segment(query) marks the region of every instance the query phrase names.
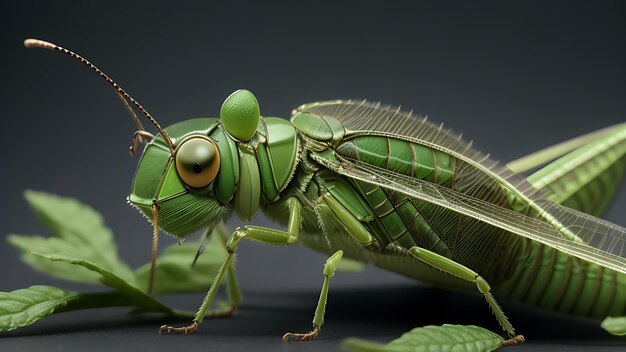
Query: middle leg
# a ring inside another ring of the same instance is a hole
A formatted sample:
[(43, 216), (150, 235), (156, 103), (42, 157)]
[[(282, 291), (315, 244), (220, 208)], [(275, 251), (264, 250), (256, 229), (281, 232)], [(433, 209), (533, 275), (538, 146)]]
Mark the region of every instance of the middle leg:
[(343, 251), (338, 249), (326, 262), (323, 270), (324, 278), (323, 285), (315, 312), (313, 322), (313, 330), (307, 333), (287, 333), (283, 335), (283, 341), (288, 342), (289, 338), (293, 337), (301, 341), (313, 340), (319, 333), (324, 321), (324, 317), (327, 301), (329, 285), (329, 279), (333, 276), (340, 261), (343, 255)]

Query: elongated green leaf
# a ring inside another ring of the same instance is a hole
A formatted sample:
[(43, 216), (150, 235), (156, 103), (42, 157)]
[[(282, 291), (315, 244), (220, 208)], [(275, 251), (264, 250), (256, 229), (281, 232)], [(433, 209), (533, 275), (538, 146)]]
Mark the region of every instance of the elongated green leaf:
[(614, 335), (621, 336), (626, 336), (626, 316), (621, 317), (608, 317), (603, 320), (601, 324), (601, 327), (610, 333)]
[[(156, 269), (153, 292), (157, 293), (207, 292), (211, 284), (225, 258), (227, 253), (221, 239), (217, 236), (212, 236), (207, 245), (204, 252), (199, 258), (194, 267), (190, 267), (200, 244), (199, 242), (189, 242), (179, 245), (173, 245), (167, 248), (158, 258), (156, 264)], [(136, 274), (137, 282), (140, 287), (147, 287), (150, 270), (150, 262), (137, 269)]]
[(134, 282), (134, 276), (130, 268), (118, 257), (117, 248), (111, 230), (105, 225), (101, 215), (90, 207), (74, 199), (61, 197), (44, 192), (26, 191), (25, 197), (29, 204), (55, 236), (80, 249), (84, 254), (78, 257), (95, 263), (113, 272), (118, 276), (129, 282)]
[(76, 293), (67, 291), (51, 286), (32, 286), (26, 289), (21, 289), (10, 292), (0, 292), (0, 331), (8, 331), (29, 325), (49, 315), (68, 304), (68, 302), (77, 299), (78, 295)]
[(96, 284), (100, 283), (98, 274), (83, 268), (72, 264), (61, 262), (52, 262), (47, 258), (32, 254), (31, 251), (37, 251), (47, 253), (55, 253), (65, 255), (71, 257), (90, 257), (89, 253), (94, 251), (92, 248), (74, 244), (58, 237), (47, 238), (39, 236), (32, 236), (16, 235), (12, 234), (7, 237), (8, 242), (17, 248), (21, 251), (21, 259), (30, 266), (39, 271), (61, 279), (78, 282)]
[(0, 332), (12, 330), (32, 324), (52, 314), (84, 309), (108, 307), (132, 307), (134, 311), (149, 312), (159, 312), (174, 316), (192, 318), (195, 313), (171, 309), (165, 311), (161, 305), (152, 303), (148, 304), (144, 301), (140, 302), (133, 296), (126, 293), (116, 291), (80, 294), (63, 290), (52, 286), (32, 286), (32, 287), (11, 292), (0, 292)]
[(171, 315), (172, 309), (155, 300), (140, 289), (125, 281), (108, 270), (100, 267), (95, 263), (82, 259), (73, 258), (53, 253), (42, 252), (31, 252), (34, 254), (50, 260), (54, 262), (63, 262), (83, 267), (95, 273), (99, 274), (99, 280), (104, 284), (127, 296), (131, 300), (132, 304), (145, 310), (154, 311), (160, 311)]
[(343, 344), (344, 348), (349, 351), (368, 352), (382, 351), (397, 352), (422, 352), (435, 351), (444, 352), (448, 351), (461, 352), (482, 352), (493, 351), (501, 347), (504, 339), (498, 335), (492, 332), (477, 326), (468, 326), (443, 324), (443, 326), (427, 326), (414, 329), (404, 334), (399, 338), (386, 345), (355, 338), (346, 339)]

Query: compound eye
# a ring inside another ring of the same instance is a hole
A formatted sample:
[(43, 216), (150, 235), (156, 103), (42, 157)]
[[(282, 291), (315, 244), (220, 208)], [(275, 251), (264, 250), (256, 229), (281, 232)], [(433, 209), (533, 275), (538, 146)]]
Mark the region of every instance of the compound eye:
[(175, 159), (176, 169), (179, 176), (186, 185), (192, 188), (203, 188), (209, 185), (215, 178), (219, 170), (220, 164), (220, 158), (219, 151), (215, 143), (208, 138), (201, 136), (192, 137), (182, 142), (176, 152)]

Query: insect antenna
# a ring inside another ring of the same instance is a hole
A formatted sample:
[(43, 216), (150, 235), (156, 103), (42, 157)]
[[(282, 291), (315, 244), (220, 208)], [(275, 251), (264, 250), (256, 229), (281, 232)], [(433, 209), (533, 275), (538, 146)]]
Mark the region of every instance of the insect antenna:
[(146, 116), (151, 123), (155, 126), (166, 142), (171, 155), (174, 155), (174, 147), (170, 138), (163, 128), (159, 124), (141, 105), (107, 75), (101, 70), (89, 61), (80, 55), (57, 45), (46, 41), (35, 39), (26, 39), (24, 42), (24, 46), (28, 48), (32, 47), (36, 47), (60, 52), (77, 59), (89, 67), (94, 71), (108, 83), (112, 86), (124, 106), (131, 115), (131, 117), (140, 131), (144, 131), (143, 126), (134, 112), (128, 103), (129, 100), (142, 114)]

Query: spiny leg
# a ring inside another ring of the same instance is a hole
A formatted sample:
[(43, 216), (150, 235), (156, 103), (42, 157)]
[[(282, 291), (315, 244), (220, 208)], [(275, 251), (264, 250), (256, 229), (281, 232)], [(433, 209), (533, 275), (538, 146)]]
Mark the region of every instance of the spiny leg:
[[(194, 319), (190, 325), (179, 327), (174, 327), (166, 325), (162, 325), (159, 329), (159, 334), (189, 334), (197, 331), (198, 325), (203, 320), (207, 313), (208, 308), (215, 296), (225, 273), (227, 269), (232, 263), (234, 251), (229, 250), (226, 258), (219, 270), (212, 283), (206, 297), (205, 297), (201, 306)], [(235, 236), (239, 234), (239, 228), (231, 235), (231, 239)]]
[[(227, 317), (233, 315), (242, 302), (243, 298), (240, 288), (235, 268), (234, 261), (231, 261), (228, 267), (226, 275), (226, 286), (228, 306), (208, 312), (205, 316), (205, 318)], [(215, 229), (215, 231), (221, 238), (226, 247), (229, 238), (229, 234), (227, 229), (222, 222)]]
[[(183, 327), (175, 327), (164, 325), (160, 327), (159, 332), (162, 334), (187, 334), (195, 332), (207, 314), (208, 308), (211, 304), (216, 294), (222, 280), (226, 272), (233, 264), (234, 253), (238, 247), (240, 241), (244, 238), (263, 243), (273, 245), (289, 245), (297, 243), (299, 234), (300, 216), (300, 204), (295, 198), (291, 198), (286, 201), (288, 205), (290, 215), (289, 219), (288, 230), (286, 231), (257, 226), (245, 226), (242, 228), (238, 228), (231, 234), (226, 243), (226, 248), (228, 253), (213, 282), (191, 324)], [(235, 300), (238, 292), (233, 292)]]
[(306, 333), (287, 333), (283, 335), (283, 341), (288, 342), (289, 338), (293, 337), (300, 341), (306, 341), (314, 339), (318, 335), (322, 325), (323, 325), (328, 293), (329, 284), (329, 280), (334, 274), (338, 264), (343, 256), (343, 251), (339, 250), (332, 255), (326, 262), (323, 269), (324, 279), (322, 288), (313, 320), (313, 330)]
[[(409, 249), (409, 252), (418, 259), (436, 268), (459, 278), (475, 283), (478, 289), (484, 296), (497, 320), (503, 329), (511, 337), (515, 336), (515, 330), (493, 297), (490, 292), (490, 287), (486, 280), (477, 273), (471, 269), (446, 257), (422, 248), (416, 246)], [(523, 336), (519, 335), (522, 340)]]
[[(228, 300), (227, 306), (222, 308), (210, 310), (206, 313), (205, 318), (216, 318), (233, 316), (243, 299), (239, 285), (234, 263), (231, 262), (226, 271), (226, 288)], [(204, 251), (209, 240), (215, 234), (220, 237), (225, 247), (229, 237), (228, 231), (223, 223), (219, 223), (211, 232), (207, 229), (203, 235), (203, 239), (201, 244), (192, 263), (192, 267), (194, 266), (200, 256)]]

